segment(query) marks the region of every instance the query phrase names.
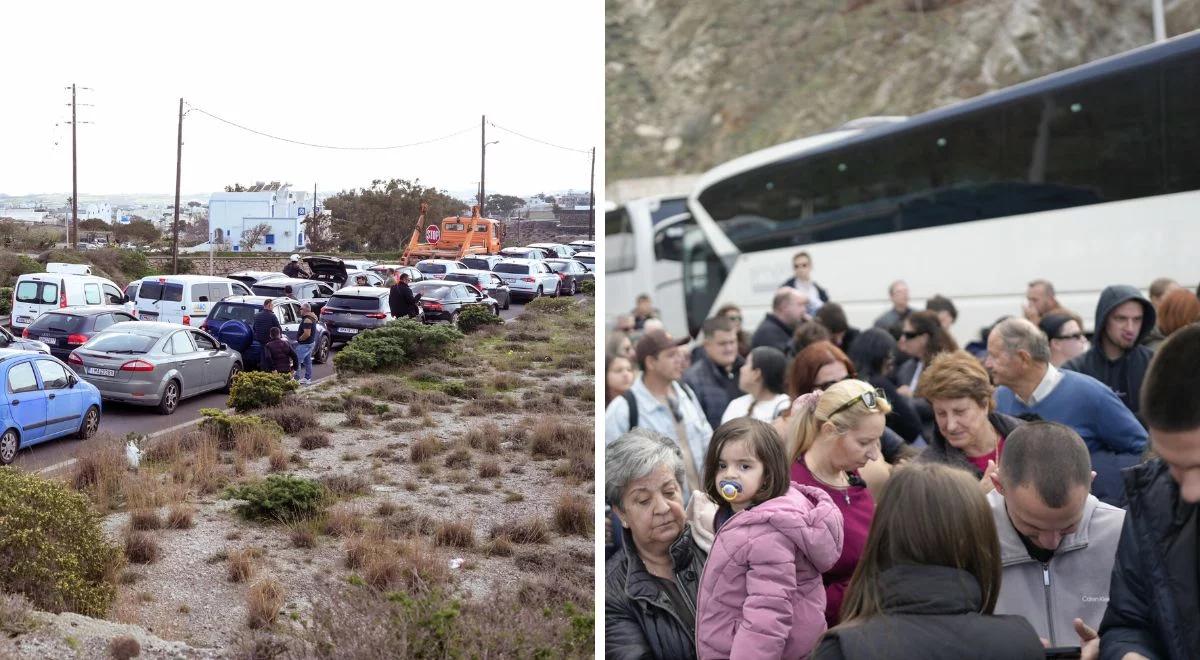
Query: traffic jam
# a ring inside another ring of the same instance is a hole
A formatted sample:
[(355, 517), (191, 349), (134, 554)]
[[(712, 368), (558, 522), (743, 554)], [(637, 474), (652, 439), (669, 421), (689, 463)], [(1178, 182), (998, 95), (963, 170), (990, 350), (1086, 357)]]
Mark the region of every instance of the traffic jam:
[[(405, 273), (417, 304), (417, 316), (423, 323), (456, 323), (463, 308), (481, 305), (495, 314), (538, 297), (575, 295), (584, 281), (594, 280), (594, 241), (503, 248), (480, 233), (495, 235), (494, 220), (452, 217), (425, 230), (426, 243), (413, 241), (397, 264), (315, 255), (292, 255), (283, 272), (241, 271), (227, 275), (151, 275), (129, 283), (123, 290), (84, 264), (48, 263), (44, 272), (20, 275), (13, 289), (11, 329), (0, 327), (0, 377), (7, 387), (0, 408), (0, 464), (11, 464), (20, 449), (62, 437), (88, 438), (99, 432), (105, 402), (119, 402), (170, 416), (182, 400), (209, 392), (227, 392), (240, 371), (261, 369), (263, 342), (255, 334), (255, 317), (269, 300), (283, 338), (294, 348), (299, 341), (303, 305), (316, 317), (314, 336), (304, 338), (315, 365), (329, 362), (335, 350), (366, 330), (383, 326), (395, 318), (389, 305), (390, 289)], [(467, 228), (464, 221), (482, 224)]]

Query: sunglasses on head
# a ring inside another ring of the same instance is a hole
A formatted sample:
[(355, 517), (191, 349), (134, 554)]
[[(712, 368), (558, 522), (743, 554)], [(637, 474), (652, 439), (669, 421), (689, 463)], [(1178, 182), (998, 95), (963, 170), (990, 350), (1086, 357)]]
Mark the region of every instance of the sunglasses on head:
[(905, 331), (901, 333), (903, 338), (908, 339), (914, 339), (927, 333), (923, 332), (913, 331)]
[(880, 388), (866, 391), (848, 401), (832, 412), (828, 417), (831, 418), (839, 413), (851, 408), (854, 404), (860, 401), (870, 410), (874, 411), (878, 409), (878, 403), (881, 401), (887, 401), (884, 391)]

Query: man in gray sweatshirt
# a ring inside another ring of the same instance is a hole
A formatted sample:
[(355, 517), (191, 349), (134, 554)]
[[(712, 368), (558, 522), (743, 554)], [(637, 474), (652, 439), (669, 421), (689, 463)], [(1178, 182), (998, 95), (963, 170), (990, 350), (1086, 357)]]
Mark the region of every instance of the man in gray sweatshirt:
[(1105, 612), (1109, 598), (1109, 584), (1125, 514), (1122, 509), (1101, 502), (1089, 492), (1093, 476), (1088, 449), (1078, 434), (1068, 426), (1052, 422), (1031, 422), (1017, 428), (1005, 439), (998, 469), (992, 476), (994, 490), (988, 496), (998, 532), (1003, 574), (995, 613), (1023, 615), (1052, 647), (1098, 645), (1095, 632)]

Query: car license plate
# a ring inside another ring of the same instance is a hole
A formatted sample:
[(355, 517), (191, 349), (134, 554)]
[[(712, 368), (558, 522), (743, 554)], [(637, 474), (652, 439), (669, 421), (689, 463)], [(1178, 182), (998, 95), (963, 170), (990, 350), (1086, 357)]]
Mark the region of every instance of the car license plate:
[(339, 328), (338, 331), (343, 334), (351, 334), (351, 335), (359, 333), (359, 329), (355, 328)]
[(106, 369), (91, 367), (87, 367), (85, 370), (86, 373), (90, 375), (98, 375), (102, 376), (115, 377), (115, 370), (111, 369)]
[(48, 345), (58, 345), (58, 338), (52, 337), (43, 337), (39, 338), (34, 338)]
[(29, 324), (32, 320), (28, 317), (19, 316), (14, 320), (18, 323), (25, 324)]

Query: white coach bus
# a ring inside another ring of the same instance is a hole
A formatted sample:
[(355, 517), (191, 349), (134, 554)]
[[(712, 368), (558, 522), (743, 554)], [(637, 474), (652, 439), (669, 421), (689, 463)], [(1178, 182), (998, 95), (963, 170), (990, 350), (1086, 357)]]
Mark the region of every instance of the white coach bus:
[(1099, 292), (1108, 284), (1131, 284), (1144, 290), (1155, 277), (1168, 276), (1191, 288), (1200, 280), (1200, 33), (1192, 33), (899, 121), (860, 129), (841, 130), (773, 147), (718, 166), (702, 177), (687, 202), (697, 227), (684, 236), (682, 250), (687, 320), (692, 333), (720, 304), (738, 303), (750, 328), (762, 320), (776, 288), (791, 275), (792, 254), (803, 249), (812, 254), (814, 277), (845, 310), (852, 325), (865, 329), (890, 306), (886, 291), (891, 280), (906, 280), (914, 306), (936, 293), (951, 297), (960, 312), (954, 335), (963, 344), (1003, 315), (1020, 314), (1027, 282), (1042, 277), (1054, 283), (1060, 303), (1081, 315), (1090, 329)]
[(606, 303), (605, 324), (610, 327), (617, 316), (631, 312), (637, 296), (644, 293), (650, 295), (668, 331), (678, 337), (687, 333), (682, 277), (682, 246), (685, 230), (696, 227), (686, 207), (686, 197), (680, 195), (651, 197), (633, 200), (619, 206), (615, 205), (606, 210), (603, 288)]

